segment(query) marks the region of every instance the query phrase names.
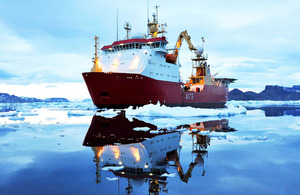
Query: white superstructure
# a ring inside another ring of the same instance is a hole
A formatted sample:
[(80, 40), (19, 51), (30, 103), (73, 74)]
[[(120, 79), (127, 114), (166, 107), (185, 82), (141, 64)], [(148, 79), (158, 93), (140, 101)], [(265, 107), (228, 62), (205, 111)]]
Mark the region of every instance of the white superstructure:
[[(160, 39), (156, 42), (151, 43), (146, 43), (134, 42), (135, 41), (142, 41), (144, 42), (148, 39), (136, 39), (132, 39), (132, 42), (127, 43), (123, 43), (122, 41), (117, 42), (109, 48), (102, 48), (102, 53), (100, 57), (100, 62), (99, 64), (103, 72), (140, 74), (157, 80), (176, 82), (180, 82), (179, 66), (180, 65), (166, 62), (166, 54), (168, 53), (165, 47), (167, 42)], [(151, 39), (147, 40), (151, 41)], [(129, 40), (125, 40), (128, 42)]]

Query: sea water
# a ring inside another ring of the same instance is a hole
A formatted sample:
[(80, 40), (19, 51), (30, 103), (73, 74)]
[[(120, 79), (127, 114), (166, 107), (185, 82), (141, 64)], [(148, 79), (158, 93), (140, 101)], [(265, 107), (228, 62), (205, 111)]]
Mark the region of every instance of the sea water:
[(273, 103), (244, 102), (229, 102), (227, 109), (171, 108), (158, 105), (148, 105), (135, 110), (131, 108), (127, 109), (123, 112), (112, 110), (108, 110), (100, 112), (89, 102), (72, 102), (70, 103), (1, 104), (0, 115), (0, 194), (150, 194), (275, 194), (299, 194), (300, 150), (300, 107), (298, 102), (278, 103), (275, 107)]

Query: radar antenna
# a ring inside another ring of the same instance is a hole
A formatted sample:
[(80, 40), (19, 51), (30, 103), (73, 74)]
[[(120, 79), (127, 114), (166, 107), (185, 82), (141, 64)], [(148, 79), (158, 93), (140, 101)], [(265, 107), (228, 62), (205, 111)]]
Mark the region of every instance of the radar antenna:
[(130, 32), (132, 28), (130, 24), (128, 23), (130, 22), (126, 22), (124, 25), (124, 29), (126, 30), (127, 34), (126, 39), (129, 39), (130, 37)]

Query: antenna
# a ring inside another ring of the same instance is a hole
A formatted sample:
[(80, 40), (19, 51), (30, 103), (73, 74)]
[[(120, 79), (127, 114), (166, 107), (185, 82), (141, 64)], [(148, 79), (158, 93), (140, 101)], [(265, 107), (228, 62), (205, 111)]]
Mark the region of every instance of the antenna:
[(147, 37), (149, 34), (149, 25), (148, 25), (150, 21), (149, 20), (149, 0), (147, 0)]
[(127, 39), (131, 38), (130, 37), (131, 25), (130, 26), (129, 22), (127, 22), (124, 24), (124, 28), (127, 32), (126, 40)]
[(99, 44), (98, 42), (99, 36), (98, 38), (95, 34), (94, 38), (95, 42), (94, 48), (95, 46), (95, 51), (93, 61), (94, 64), (91, 70), (91, 72), (102, 72), (102, 67), (100, 66), (99, 68), (99, 64), (98, 49)]
[(156, 21), (158, 25), (158, 8), (161, 6), (157, 5), (153, 7), (156, 9)]
[(118, 7), (117, 10), (117, 42), (119, 40), (118, 37)]

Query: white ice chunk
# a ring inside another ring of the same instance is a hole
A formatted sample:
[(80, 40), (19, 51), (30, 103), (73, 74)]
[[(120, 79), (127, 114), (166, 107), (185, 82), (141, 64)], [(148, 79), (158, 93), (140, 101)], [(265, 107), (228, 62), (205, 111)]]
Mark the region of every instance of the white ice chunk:
[(160, 176), (162, 177), (175, 177), (176, 175), (176, 173), (165, 173)]
[[(160, 105), (158, 102), (156, 105), (152, 104), (148, 104), (143, 106), (136, 109), (131, 108), (125, 109), (126, 116), (130, 116), (149, 117), (149, 116), (164, 117), (172, 118), (173, 117), (186, 117), (207, 116), (228, 116), (247, 113), (246, 112), (246, 108), (245, 108), (241, 106), (236, 106), (229, 104), (228, 103), (227, 108), (213, 109), (196, 108), (192, 107), (168, 107), (164, 105)], [(95, 114), (97, 115), (106, 116), (116, 116), (118, 112), (112, 109)], [(173, 124), (175, 121), (173, 118), (171, 122)], [(176, 123), (180, 122), (176, 121)]]
[(253, 100), (249, 101), (235, 101), (234, 100), (227, 102), (226, 106), (227, 105), (232, 105), (237, 106), (239, 105), (249, 107), (254, 107), (271, 106), (275, 106), (292, 105), (300, 105), (300, 100), (294, 101), (270, 101), (272, 100), (257, 101)]
[(6, 112), (0, 112), (0, 117), (14, 116), (17, 116), (18, 114), (18, 112), (16, 111), (10, 111)]
[(125, 166), (105, 166), (107, 167), (103, 167), (102, 170), (107, 171), (117, 171), (125, 168), (123, 167)]
[(148, 127), (137, 127), (132, 130), (139, 131), (147, 131), (151, 129)]
[(112, 178), (108, 177), (105, 178), (109, 181), (115, 181), (119, 179), (116, 177)]

